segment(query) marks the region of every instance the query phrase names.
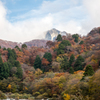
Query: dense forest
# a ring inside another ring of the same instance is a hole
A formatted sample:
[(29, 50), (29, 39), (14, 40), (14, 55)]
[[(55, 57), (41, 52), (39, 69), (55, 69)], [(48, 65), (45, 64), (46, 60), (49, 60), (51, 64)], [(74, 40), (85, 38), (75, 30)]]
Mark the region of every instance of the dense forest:
[(22, 46), (20, 47), (16, 45), (14, 49), (8, 48), (4, 48), (0, 47), (0, 98), (2, 99), (6, 99), (8, 95), (9, 98), (24, 99), (35, 100), (35, 98), (39, 99), (46, 98), (51, 98), (51, 100), (100, 100), (100, 68), (99, 70), (100, 64), (100, 27), (92, 29), (89, 34), (86, 36), (81, 36), (77, 34), (76, 34), (65, 36), (58, 35), (55, 41), (47, 41), (46, 46), (47, 47), (37, 47), (33, 46), (29, 48), (26, 44), (22, 44)]

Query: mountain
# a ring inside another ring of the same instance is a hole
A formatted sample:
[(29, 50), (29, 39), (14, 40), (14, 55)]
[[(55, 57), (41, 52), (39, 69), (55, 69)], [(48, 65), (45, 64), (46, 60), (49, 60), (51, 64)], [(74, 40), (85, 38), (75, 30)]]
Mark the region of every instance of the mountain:
[(38, 40), (34, 40), (27, 42), (23, 42), (29, 47), (33, 47), (31, 46), (40, 47), (45, 47), (46, 45), (47, 40), (40, 40), (36, 39)]
[[(23, 43), (24, 44), (25, 44), (29, 47), (35, 46), (36, 47), (45, 47), (46, 45), (47, 40), (34, 40), (26, 42)], [(17, 44), (17, 46), (21, 47), (22, 43), (21, 43), (9, 41), (0, 39), (0, 44), (1, 48), (5, 48), (3, 47), (8, 48), (14, 48)]]
[(0, 39), (0, 45), (3, 49), (4, 47), (7, 48), (14, 48), (17, 44), (20, 48), (22, 44), (23, 43), (19, 43), (10, 41)]
[(59, 34), (61, 34), (63, 37), (63, 35), (67, 36), (68, 34), (64, 31), (62, 32), (54, 28), (46, 32), (45, 39), (48, 40), (54, 41), (58, 35)]
[[(33, 47), (31, 46), (40, 47), (45, 47), (48, 40), (54, 41), (58, 35), (58, 34), (62, 34), (60, 35), (68, 37), (68, 33), (64, 31), (62, 32), (54, 28), (50, 30), (48, 30), (45, 34), (45, 40), (41, 40), (37, 39), (38, 40), (32, 40), (27, 42), (23, 42), (29, 47)], [(100, 27), (99, 27), (92, 29), (88, 34), (86, 37), (87, 41), (88, 40), (90, 39), (87, 39), (91, 37), (91, 43), (96, 43), (100, 41), (100, 37), (99, 39), (100, 35)], [(23, 43), (19, 43), (5, 40), (0, 39), (0, 45), (3, 49), (4, 47), (7, 48), (14, 48), (17, 44), (20, 48), (22, 44)]]
[(99, 36), (100, 34), (100, 27), (96, 27), (98, 28), (93, 28), (88, 34), (87, 36), (93, 36), (93, 37), (98, 34)]
[[(67, 36), (68, 34), (64, 31), (62, 32), (54, 28), (50, 30), (49, 30), (45, 33), (46, 35), (45, 34), (45, 39), (43, 40), (38, 40), (40, 39), (35, 40), (27, 41), (29, 42), (24, 42), (24, 44), (25, 44), (29, 47), (35, 46), (36, 47), (45, 47), (46, 46), (46, 42), (49, 40), (54, 41), (58, 35), (59, 34), (61, 34), (63, 37), (63, 35)], [(4, 47), (7, 48), (14, 48), (17, 44), (20, 48), (22, 44), (23, 43), (19, 43), (5, 40), (0, 39), (0, 45), (3, 49)]]

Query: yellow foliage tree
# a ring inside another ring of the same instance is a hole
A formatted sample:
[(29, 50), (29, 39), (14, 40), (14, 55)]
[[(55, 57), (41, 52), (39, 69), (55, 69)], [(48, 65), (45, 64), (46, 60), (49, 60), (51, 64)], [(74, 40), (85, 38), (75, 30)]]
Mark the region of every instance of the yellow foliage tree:
[(68, 94), (64, 94), (64, 100), (70, 100), (70, 95)]
[(9, 90), (10, 90), (11, 93), (11, 85), (9, 84), (7, 88)]
[(42, 74), (43, 73), (42, 70), (38, 69), (35, 71), (35, 75), (37, 76)]

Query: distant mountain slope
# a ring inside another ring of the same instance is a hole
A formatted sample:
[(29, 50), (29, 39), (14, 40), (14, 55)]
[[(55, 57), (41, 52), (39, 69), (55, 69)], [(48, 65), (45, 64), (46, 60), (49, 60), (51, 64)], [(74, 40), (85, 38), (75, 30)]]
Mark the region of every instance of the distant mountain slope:
[(0, 39), (0, 45), (3, 49), (4, 47), (7, 48), (14, 48), (17, 44), (19, 47), (23, 44), (20, 43), (9, 41)]
[(55, 40), (58, 35), (59, 34), (67, 36), (68, 35), (65, 31), (61, 32), (58, 30), (54, 28), (46, 32), (45, 39), (48, 40), (53, 40), (51, 41)]
[[(32, 40), (27, 42), (23, 42), (29, 47), (33, 47), (31, 46), (40, 47), (45, 47), (48, 40), (55, 40), (59, 33), (60, 34), (63, 36), (65, 35), (67, 38), (69, 34), (65, 32), (66, 31), (61, 32), (58, 30), (53, 28), (53, 29), (50, 30), (46, 32), (45, 36), (45, 40), (41, 40), (37, 39), (38, 40)], [(91, 41), (92, 45), (94, 43), (100, 43), (100, 27), (99, 27), (92, 29), (87, 35), (85, 38), (87, 40)], [(7, 48), (14, 48), (17, 44), (20, 48), (22, 44), (23, 43), (19, 43), (5, 40), (0, 39), (0, 45), (3, 49), (4, 47)]]
[(88, 34), (87, 36), (94, 36), (98, 34), (100, 35), (100, 27), (96, 27), (98, 28), (93, 28)]
[[(36, 46), (34, 47), (45, 47), (46, 45), (47, 40), (31, 40), (33, 41), (25, 42), (23, 44), (25, 43), (28, 47)], [(8, 48), (14, 48), (17, 44), (20, 48), (22, 44), (22, 43), (20, 43), (9, 41), (0, 39), (0, 44), (1, 48), (5, 48), (3, 47)]]
[(45, 47), (46, 45), (47, 40), (31, 40), (33, 41), (25, 42), (24, 42), (27, 46), (32, 47), (32, 46), (39, 47)]

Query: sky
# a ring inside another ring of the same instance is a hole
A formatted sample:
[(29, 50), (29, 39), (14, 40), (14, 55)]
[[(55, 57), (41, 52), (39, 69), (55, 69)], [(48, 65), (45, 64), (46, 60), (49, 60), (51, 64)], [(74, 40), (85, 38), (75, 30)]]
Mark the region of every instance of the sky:
[(100, 0), (0, 0), (0, 39), (17, 42), (24, 42), (29, 41), (35, 39), (44, 39), (45, 34), (44, 33), (48, 30), (55, 28), (61, 31), (65, 31), (68, 33), (74, 34), (77, 33), (81, 35), (85, 35), (89, 33), (89, 31), (96, 27), (99, 27), (100, 25)]

